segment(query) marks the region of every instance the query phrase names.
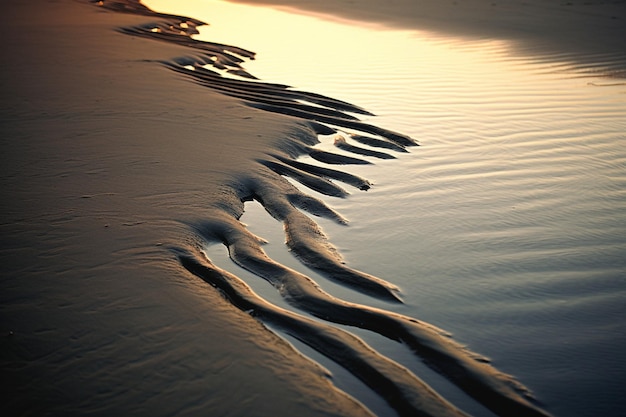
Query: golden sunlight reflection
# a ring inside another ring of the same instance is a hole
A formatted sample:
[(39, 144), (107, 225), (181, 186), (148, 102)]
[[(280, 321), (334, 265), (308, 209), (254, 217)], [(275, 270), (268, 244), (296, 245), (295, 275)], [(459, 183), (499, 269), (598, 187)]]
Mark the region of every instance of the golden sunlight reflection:
[[(381, 107), (389, 107), (379, 99), (389, 93), (388, 88), (403, 80), (415, 80), (417, 73), (426, 82), (433, 73), (445, 77), (450, 70), (474, 74), (475, 82), (494, 83), (494, 78), (503, 76), (502, 68), (494, 68), (494, 57), (507, 50), (507, 42), (497, 40), (469, 41), (445, 37), (429, 32), (391, 29), (369, 23), (347, 21), (301, 14), (283, 10), (230, 3), (221, 1), (190, 0), (180, 4), (165, 0), (152, 0), (144, 2), (151, 8), (165, 12), (175, 9), (176, 13), (197, 17), (210, 25), (199, 28), (198, 39), (239, 46), (258, 53), (257, 60), (243, 64), (247, 70), (264, 81), (286, 83), (296, 88), (331, 94), (347, 100), (363, 99), (366, 94), (358, 94), (356, 90), (365, 90), (363, 83), (367, 83), (368, 96), (374, 96)], [(418, 94), (422, 84), (413, 82), (402, 86), (408, 90), (405, 95)], [(506, 74), (502, 82), (512, 82)], [(500, 65), (514, 65), (501, 62)]]

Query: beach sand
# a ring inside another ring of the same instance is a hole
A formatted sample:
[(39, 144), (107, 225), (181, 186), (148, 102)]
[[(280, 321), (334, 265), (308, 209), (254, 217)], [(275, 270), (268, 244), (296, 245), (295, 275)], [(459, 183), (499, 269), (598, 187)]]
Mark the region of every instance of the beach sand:
[(201, 89), (148, 60), (162, 60), (187, 54), (187, 48), (126, 36), (115, 29), (147, 22), (147, 17), (108, 12), (88, 3), (71, 1), (4, 2), (2, 17), (3, 61), (1, 65), (2, 214), (1, 237), (2, 281), (0, 295), (1, 320), (0, 359), (4, 388), (1, 415), (187, 415), (208, 409), (212, 415), (279, 415), (368, 415), (364, 409), (341, 392), (332, 389), (324, 371), (268, 331), (252, 317), (233, 308), (218, 292), (192, 278), (170, 249), (194, 239), (184, 222), (224, 215), (215, 206), (226, 206), (236, 214), (243, 205), (229, 185), (239, 174), (259, 171), (254, 160), (298, 129), (290, 119), (242, 105), (239, 101)]
[[(280, 174), (287, 174), (331, 196), (344, 191), (323, 178), (333, 176), (349, 186), (367, 190), (368, 182), (337, 170), (321, 172), (297, 164), (295, 157), (308, 153), (322, 127), (307, 121), (337, 123), (386, 138), (401, 148), (414, 144), (410, 138), (350, 120), (341, 113), (344, 103), (332, 102), (324, 115), (294, 102), (308, 95), (285, 99), (282, 86), (255, 86), (245, 92), (239, 84), (219, 85), (211, 75), (185, 68), (203, 58), (197, 47), (156, 39), (150, 26), (143, 32), (142, 25), (158, 17), (119, 13), (86, 2), (37, 0), (4, 4), (0, 31), (4, 43), (1, 70), (0, 120), (2, 147), (1, 259), (3, 268), (0, 296), (0, 367), (7, 386), (0, 412), (4, 415), (50, 414), (55, 415), (199, 415), (273, 415), (326, 416), (371, 415), (361, 404), (333, 386), (322, 369), (272, 333), (254, 317), (254, 309), (273, 325), (297, 331), (305, 327), (319, 333), (320, 349), (338, 355), (347, 347), (368, 360), (354, 366), (356, 374), (380, 387), (379, 380), (366, 375), (370, 368), (389, 371), (398, 392), (386, 393), (387, 398), (404, 397), (395, 411), (411, 416), (418, 404), (433, 415), (461, 415), (459, 411), (419, 385), (420, 381), (371, 352), (349, 336), (263, 305), (232, 277), (202, 259), (201, 248), (206, 241), (220, 241), (229, 246), (233, 259), (269, 280), (281, 276), (275, 285), (318, 317), (329, 311), (347, 323), (365, 321), (390, 337), (401, 339), (418, 350), (425, 339), (436, 347), (432, 357), (458, 385), (466, 377), (481, 388), (463, 388), (500, 412), (520, 407), (529, 415), (547, 415), (524, 398), (524, 388), (440, 335), (440, 331), (395, 315), (331, 302), (304, 278), (265, 261), (255, 240), (236, 219), (242, 214), (244, 200), (257, 199), (276, 218), (285, 221), (288, 244), (303, 260), (364, 292), (394, 302), (398, 291), (392, 284), (346, 267), (313, 223), (296, 206), (343, 223), (341, 216), (292, 187)], [(468, 17), (484, 16), (482, 10), (498, 10), (497, 17), (515, 16), (515, 23), (530, 18), (538, 28), (552, 28), (545, 14), (525, 13), (526, 4), (507, 5), (504, 12), (490, 2), (471, 2), (477, 7), (428, 4), (418, 10), (404, 2), (379, 3), (301, 2), (293, 0), (284, 5), (352, 18), (403, 24), (401, 16), (448, 30), (471, 31), (483, 36), (511, 32), (509, 22), (492, 28)], [(579, 18), (597, 30), (613, 10), (607, 15)], [(597, 35), (600, 41), (624, 29), (610, 25)], [(564, 37), (540, 37), (556, 51)], [(325, 153), (318, 158), (335, 163), (355, 162)], [(230, 293), (230, 302), (205, 282)], [(617, 43), (613, 40), (604, 52), (612, 54)], [(563, 36), (581, 26), (564, 26)], [(236, 62), (226, 62), (225, 67), (237, 71)], [(118, 28), (135, 28), (130, 37)]]

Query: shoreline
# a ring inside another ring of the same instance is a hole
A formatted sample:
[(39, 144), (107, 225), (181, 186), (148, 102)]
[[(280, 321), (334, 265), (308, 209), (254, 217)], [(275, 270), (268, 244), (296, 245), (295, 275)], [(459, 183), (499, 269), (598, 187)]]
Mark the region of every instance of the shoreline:
[(333, 386), (322, 369), (247, 314), (232, 307), (217, 291), (196, 279), (182, 268), (171, 248), (197, 244), (186, 222), (213, 216), (236, 217), (243, 204), (230, 185), (245, 173), (264, 171), (256, 162), (270, 148), (277, 148), (298, 128), (290, 118), (253, 109), (232, 98), (202, 89), (157, 64), (161, 61), (188, 54), (187, 48), (121, 34), (117, 28), (144, 24), (152, 18), (104, 11), (91, 4), (71, 1), (43, 2), (12, 2), (3, 6), (2, 31), (7, 59), (0, 67), (3, 82), (0, 102), (3, 160), (0, 186), (3, 193), (0, 258), (2, 262), (0, 368), (12, 383), (5, 389), (6, 399), (0, 408), (7, 415), (42, 412), (76, 416), (89, 413), (149, 415), (175, 414), (182, 408), (228, 414), (235, 408), (243, 413), (272, 416), (284, 413), (306, 416), (370, 415), (362, 405)]
[[(371, 415), (365, 406), (335, 387), (326, 371), (265, 327), (275, 326), (345, 367), (402, 415), (463, 415), (411, 372), (332, 323), (355, 326), (410, 346), (415, 359), (422, 359), (449, 382), (500, 415), (547, 416), (521, 382), (500, 371), (432, 325), (385, 309), (343, 301), (322, 290), (314, 280), (267, 257), (262, 248), (264, 242), (239, 221), (246, 201), (257, 200), (274, 219), (283, 223), (287, 248), (306, 265), (347, 288), (386, 302), (401, 303), (398, 286), (347, 266), (310, 214), (344, 224), (346, 220), (320, 199), (288, 183), (285, 176), (325, 195), (343, 197), (351, 187), (366, 191), (372, 184), (337, 165), (369, 163), (359, 155), (387, 160), (417, 143), (410, 137), (359, 121), (368, 111), (339, 100), (254, 79), (239, 64), (255, 54), (234, 46), (199, 42), (188, 36), (201, 22), (179, 16), (149, 13), (120, 14), (118, 5), (133, 4), (132, 0), (113, 2), (114, 13), (68, 0), (52, 4), (41, 0), (37, 9), (14, 2), (6, 8), (9, 23), (1, 29), (13, 61), (2, 65), (3, 92), (0, 107), (4, 161), (2, 169), (2, 260), (8, 269), (2, 280), (3, 330), (0, 365), (18, 380), (7, 411), (48, 410), (80, 414), (105, 410), (106, 414), (133, 411), (149, 414), (203, 411), (263, 415)], [(203, 249), (212, 242), (227, 246), (231, 261), (271, 283), (286, 303), (324, 321), (317, 321), (258, 299), (239, 278), (213, 265)], [(314, 149), (320, 135), (337, 133), (336, 126), (376, 137), (347, 135), (383, 152), (340, 141), (333, 144), (353, 156)], [(304, 154), (329, 165), (317, 166), (297, 159)]]

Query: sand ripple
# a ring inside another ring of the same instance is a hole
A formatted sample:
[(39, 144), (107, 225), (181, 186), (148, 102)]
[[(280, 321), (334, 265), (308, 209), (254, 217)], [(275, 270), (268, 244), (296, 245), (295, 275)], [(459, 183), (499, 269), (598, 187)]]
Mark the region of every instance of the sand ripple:
[[(348, 193), (331, 179), (365, 191), (371, 185), (367, 180), (333, 168), (308, 164), (296, 159), (306, 154), (325, 164), (366, 164), (365, 156), (383, 159), (396, 158), (391, 152), (405, 152), (417, 142), (408, 136), (361, 121), (358, 116), (370, 116), (369, 112), (355, 105), (318, 94), (294, 90), (285, 85), (260, 82), (243, 68), (242, 63), (254, 57), (254, 52), (233, 46), (195, 40), (191, 37), (202, 22), (191, 18), (155, 13), (135, 1), (96, 1), (99, 6), (119, 12), (127, 12), (161, 18), (160, 22), (119, 29), (122, 33), (166, 42), (190, 48), (190, 55), (159, 62), (163, 66), (213, 92), (236, 98), (257, 109), (293, 117), (295, 122), (309, 133), (292, 139), (283, 151), (290, 157), (273, 153), (257, 162), (268, 169), (268, 176), (252, 174), (231, 185), (242, 200), (257, 200), (276, 219), (283, 222), (287, 246), (302, 263), (343, 285), (373, 297), (393, 303), (401, 302), (399, 289), (393, 284), (374, 276), (348, 267), (314, 220), (302, 211), (344, 223), (345, 219), (321, 201), (298, 190), (283, 177), (288, 177), (311, 189), (330, 196), (343, 197)], [(371, 331), (409, 346), (415, 355), (495, 413), (502, 416), (548, 416), (535, 403), (528, 389), (512, 377), (497, 370), (482, 356), (470, 351), (450, 338), (445, 332), (425, 322), (385, 310), (344, 301), (322, 290), (313, 279), (272, 260), (262, 249), (262, 241), (247, 230), (232, 213), (237, 210), (225, 210), (225, 216), (190, 223), (190, 228), (202, 241), (221, 241), (228, 249), (230, 257), (237, 264), (269, 282), (291, 306), (316, 318), (310, 318), (271, 304), (257, 295), (238, 277), (217, 267), (196, 246), (173, 248), (184, 268), (221, 291), (234, 306), (298, 339), (342, 366), (380, 395), (393, 408), (402, 416), (460, 416), (465, 414), (443, 398), (405, 367), (380, 354), (355, 335), (329, 323), (347, 325)], [(313, 149), (317, 136), (333, 135), (336, 148), (356, 156)], [(358, 143), (382, 150), (362, 148)]]

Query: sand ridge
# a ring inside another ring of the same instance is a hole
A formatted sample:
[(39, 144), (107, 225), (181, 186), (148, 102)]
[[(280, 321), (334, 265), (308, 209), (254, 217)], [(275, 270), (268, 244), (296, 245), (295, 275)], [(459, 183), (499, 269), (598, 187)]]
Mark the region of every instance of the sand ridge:
[[(10, 197), (3, 205), (3, 259), (8, 267), (3, 302), (14, 316), (6, 324), (15, 330), (3, 345), (3, 368), (12, 370), (34, 366), (38, 381), (59, 378), (65, 387), (78, 366), (99, 368), (79, 351), (49, 363), (50, 353), (27, 357), (22, 350), (32, 341), (44, 342), (50, 333), (63, 340), (91, 341), (80, 336), (85, 325), (97, 328), (99, 345), (88, 347), (88, 354), (114, 351), (117, 373), (104, 366), (98, 378), (79, 378), (87, 392), (108, 392), (106, 386), (123, 380), (123, 371), (138, 362), (143, 371), (205, 352), (210, 358), (225, 354), (232, 362), (253, 363), (250, 375), (239, 365), (214, 368), (211, 360), (204, 369), (227, 377), (207, 381), (225, 405), (212, 403), (203, 396), (206, 375), (199, 375), (193, 389), (198, 409), (224, 410), (237, 405), (240, 412), (275, 416), (278, 409), (290, 415), (369, 415), (369, 410), (330, 384), (321, 370), (263, 327), (263, 318), (278, 322), (321, 351), (342, 362), (402, 415), (463, 415), (403, 368), (364, 347), (356, 338), (270, 306), (254, 297), (240, 281), (202, 258), (201, 246), (213, 240), (225, 244), (235, 262), (272, 283), (291, 304), (327, 321), (360, 326), (409, 345), (418, 356), (499, 415), (549, 415), (534, 404), (526, 388), (442, 334), (440, 330), (418, 320), (339, 300), (321, 290), (312, 279), (274, 262), (265, 255), (258, 240), (239, 221), (245, 200), (256, 199), (285, 227), (288, 247), (306, 264), (359, 291), (394, 303), (401, 300), (394, 284), (348, 267), (317, 225), (301, 209), (342, 223), (346, 220), (321, 201), (297, 189), (281, 176), (287, 175), (315, 190), (340, 197), (344, 191), (328, 178), (365, 190), (369, 182), (337, 169), (304, 164), (295, 159), (304, 153), (333, 165), (365, 163), (366, 159), (313, 150), (319, 135), (340, 135), (339, 147), (356, 137), (377, 147), (402, 152), (416, 143), (406, 135), (358, 121), (365, 110), (335, 99), (259, 82), (239, 64), (254, 55), (234, 46), (197, 42), (190, 37), (199, 20), (150, 12), (131, 0), (94, 3), (92, 12), (71, 1), (53, 5), (42, 2), (42, 20), (16, 20), (5, 34), (20, 72), (4, 65), (3, 144), (8, 156), (3, 172), (2, 192)], [(110, 346), (99, 337), (116, 339), (124, 314), (114, 324), (101, 317), (72, 325), (73, 337), (68, 337), (53, 311), (62, 306), (62, 319), (88, 311), (99, 315), (124, 305), (124, 313), (143, 298), (112, 299), (114, 294), (143, 293), (158, 284), (149, 294), (164, 326), (149, 315), (144, 319), (155, 327), (153, 341), (176, 333), (188, 317), (178, 317), (177, 294), (206, 308), (190, 307), (192, 316), (218, 312), (183, 335), (178, 357), (157, 355), (156, 362), (128, 357), (133, 351)], [(67, 399), (74, 391), (64, 392), (61, 400), (51, 400), (56, 390), (48, 384), (35, 393), (26, 379), (16, 388), (37, 396), (33, 404), (16, 394), (9, 411), (45, 410), (82, 412), (103, 407), (97, 395), (80, 405)], [(212, 351), (193, 342), (195, 335), (213, 331), (215, 339), (231, 341), (234, 352), (223, 346)], [(225, 391), (243, 379), (258, 399), (240, 404), (246, 389), (227, 402)], [(45, 323), (42, 330), (34, 320), (23, 320), (34, 306), (22, 301), (39, 296)], [(28, 16), (28, 7), (12, 3), (7, 17)], [(151, 396), (145, 409), (160, 411), (164, 405)], [(107, 411), (123, 412), (128, 405), (112, 401)], [(171, 378), (184, 378), (190, 370), (176, 367)], [(194, 275), (220, 289), (221, 293), (199, 285)], [(351, 348), (354, 354), (336, 358), (340, 346)], [(260, 322), (249, 316), (250, 307), (259, 312)], [(320, 338), (306, 338), (306, 328), (318, 333)], [(90, 298), (94, 294), (105, 301), (103, 306)], [(172, 313), (179, 319), (172, 322), (163, 319)], [(357, 154), (362, 149), (353, 144), (349, 151)], [(159, 18), (157, 23), (146, 22), (144, 18)], [(221, 295), (240, 310), (231, 309)], [(43, 263), (31, 262), (43, 254)], [(33, 53), (19, 54), (24, 47)]]
[[(195, 228), (198, 234), (208, 241), (222, 242), (228, 249), (231, 259), (244, 268), (269, 281), (289, 303), (327, 321), (359, 326), (407, 344), (418, 356), (488, 408), (500, 415), (516, 414), (531, 416), (549, 415), (533, 403), (528, 389), (509, 376), (497, 371), (480, 356), (468, 351), (442, 334), (440, 330), (420, 321), (388, 312), (342, 301), (322, 291), (314, 281), (271, 260), (264, 253), (257, 237), (251, 235), (234, 219), (222, 218), (223, 225), (213, 221), (196, 223)], [(327, 97), (290, 90), (280, 85), (266, 85), (244, 71), (237, 81), (214, 71), (225, 69), (220, 65), (213, 65), (217, 60), (211, 52), (205, 56), (165, 63), (169, 68), (196, 81), (202, 86), (245, 101), (251, 107), (298, 118), (312, 130), (339, 133), (341, 128), (377, 135), (368, 142), (375, 146), (388, 142), (384, 147), (417, 145), (415, 141), (405, 135), (362, 122), (341, 110), (368, 114), (363, 109)], [(351, 288), (388, 301), (399, 301), (398, 290), (393, 284), (345, 266), (317, 224), (298, 209), (307, 210), (312, 206), (317, 208), (315, 212), (341, 221), (340, 217), (322, 202), (300, 192), (281, 179), (266, 175), (251, 175), (240, 179), (240, 200), (258, 200), (272, 216), (284, 224), (288, 248), (306, 265)], [(414, 379), (414, 383), (391, 383), (399, 390), (393, 393), (376, 389), (379, 385), (361, 365), (351, 371), (377, 391), (400, 415), (440, 415), (444, 411), (452, 415), (462, 415), (460, 411), (436, 395), (430, 396), (431, 390)], [(235, 277), (216, 268), (208, 261), (203, 263), (197, 249), (190, 256), (185, 248), (175, 248), (174, 252), (185, 254), (178, 257), (190, 271), (229, 294), (228, 298), (240, 309), (249, 311), (250, 301), (239, 303), (249, 292)], [(329, 195), (341, 195), (332, 184), (316, 176), (320, 171), (299, 173), (294, 162), (285, 164), (279, 161), (258, 160), (279, 175), (288, 175), (306, 186)], [(204, 51), (213, 47), (230, 49), (221, 45), (213, 45), (209, 42), (189, 41), (187, 31), (178, 31), (166, 40)], [(263, 310), (266, 316), (293, 317), (285, 312), (255, 300), (253, 310)], [(143, 31), (123, 30), (126, 34), (157, 34), (156, 39), (164, 40), (158, 26), (143, 26)], [(337, 147), (358, 154), (363, 154), (363, 148), (348, 144), (343, 137), (335, 141)], [(307, 339), (303, 341), (333, 359), (334, 349), (328, 349)], [(398, 392), (404, 398), (430, 398), (408, 403), (398, 399)], [(292, 157), (311, 152), (310, 147), (304, 146)], [(372, 150), (367, 156), (380, 157), (387, 154)], [(347, 163), (330, 157), (328, 163)], [(317, 106), (305, 104), (311, 98)], [(180, 23), (173, 22), (172, 27), (179, 27)], [(303, 198), (309, 202), (300, 206)], [(232, 288), (241, 288), (242, 294)]]

